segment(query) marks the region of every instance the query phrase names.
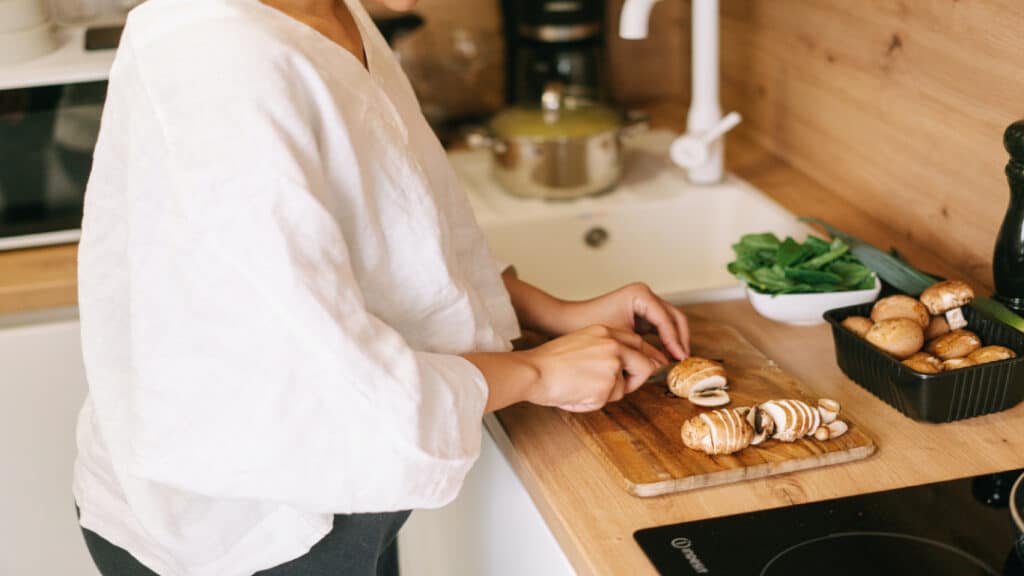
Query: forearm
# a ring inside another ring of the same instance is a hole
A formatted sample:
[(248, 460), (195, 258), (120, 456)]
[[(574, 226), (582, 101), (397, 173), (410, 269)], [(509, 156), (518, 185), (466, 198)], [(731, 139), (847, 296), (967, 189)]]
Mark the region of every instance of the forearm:
[(557, 298), (521, 280), (512, 271), (505, 271), (502, 276), (520, 324), (523, 328), (549, 335), (555, 336), (567, 333), (574, 328), (569, 326), (566, 321), (569, 316), (566, 312), (573, 304)]
[(498, 353), (481, 352), (464, 354), (463, 357), (478, 368), (486, 380), (489, 390), (485, 411), (487, 414), (519, 402), (531, 400), (540, 380), (540, 372), (528, 358), (528, 354), (523, 352), (510, 352)]

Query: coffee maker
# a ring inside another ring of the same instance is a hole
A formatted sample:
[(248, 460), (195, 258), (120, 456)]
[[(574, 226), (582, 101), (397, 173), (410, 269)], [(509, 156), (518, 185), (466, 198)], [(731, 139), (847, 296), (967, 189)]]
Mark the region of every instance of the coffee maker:
[(602, 66), (605, 2), (601, 0), (502, 0), (503, 21), (506, 40), (506, 102), (512, 105), (536, 105), (540, 102), (545, 86), (552, 82), (558, 82), (565, 87), (565, 96), (582, 101), (600, 102), (605, 97)]

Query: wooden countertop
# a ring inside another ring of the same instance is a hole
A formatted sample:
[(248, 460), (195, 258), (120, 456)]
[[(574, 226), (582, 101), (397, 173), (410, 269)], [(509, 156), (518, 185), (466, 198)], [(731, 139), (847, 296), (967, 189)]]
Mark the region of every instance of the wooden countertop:
[(942, 425), (914, 422), (846, 378), (836, 365), (829, 326), (789, 327), (759, 317), (745, 300), (688, 306), (684, 311), (733, 325), (753, 344), (818, 395), (840, 401), (843, 412), (854, 416), (877, 444), (877, 452), (865, 460), (647, 499), (630, 496), (607, 466), (576, 437), (556, 410), (523, 404), (511, 407), (487, 419), (488, 428), (512, 465), (575, 569), (582, 575), (656, 574), (631, 535), (638, 529), (726, 515), (1024, 467), (1024, 403), (1004, 412)]
[(76, 265), (77, 244), (0, 252), (0, 314), (66, 306), (75, 306), (77, 302), (77, 269)]

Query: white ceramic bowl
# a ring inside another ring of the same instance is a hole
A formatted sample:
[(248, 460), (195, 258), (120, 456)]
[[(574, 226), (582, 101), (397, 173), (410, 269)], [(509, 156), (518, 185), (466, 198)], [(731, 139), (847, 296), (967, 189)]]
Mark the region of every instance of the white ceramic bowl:
[(39, 26), (48, 20), (43, 0), (0, 0), (0, 34), (19, 31)]
[(8, 65), (20, 63), (40, 57), (55, 51), (59, 46), (51, 23), (48, 22), (31, 28), (14, 32), (0, 33), (0, 65)]
[(824, 323), (823, 315), (827, 310), (871, 302), (877, 298), (882, 285), (876, 276), (875, 287), (871, 289), (850, 291), (822, 293), (788, 294), (776, 296), (758, 293), (747, 286), (746, 291), (748, 299), (757, 312), (766, 318), (787, 324), (809, 326)]

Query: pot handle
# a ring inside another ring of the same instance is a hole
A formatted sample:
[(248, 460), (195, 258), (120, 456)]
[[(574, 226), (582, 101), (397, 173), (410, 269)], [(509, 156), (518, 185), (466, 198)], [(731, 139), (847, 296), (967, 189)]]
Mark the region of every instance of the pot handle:
[(464, 138), (466, 145), (470, 148), (475, 150), (486, 149), (499, 154), (504, 152), (506, 148), (504, 141), (497, 137), (489, 130), (483, 126), (470, 126), (464, 130)]
[(649, 120), (649, 115), (646, 111), (640, 110), (630, 110), (626, 112), (623, 126), (620, 132), (620, 137), (627, 138), (646, 132), (650, 129)]

